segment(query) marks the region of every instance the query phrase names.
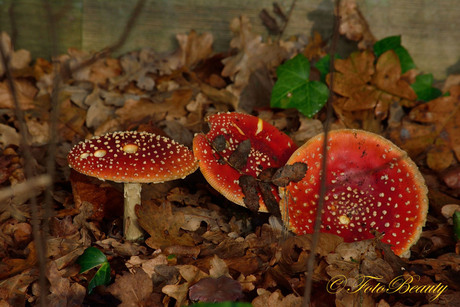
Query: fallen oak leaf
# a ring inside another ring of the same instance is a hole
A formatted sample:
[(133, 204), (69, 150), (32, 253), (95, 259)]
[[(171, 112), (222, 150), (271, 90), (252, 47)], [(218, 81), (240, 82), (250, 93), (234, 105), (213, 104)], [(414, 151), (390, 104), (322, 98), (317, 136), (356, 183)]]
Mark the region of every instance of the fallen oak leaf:
[(177, 55), (180, 59), (181, 66), (185, 66), (191, 68), (195, 67), (198, 63), (208, 58), (212, 53), (213, 35), (208, 32), (199, 35), (193, 30), (188, 34), (179, 34), (175, 36), (179, 44), (180, 48)]
[(38, 269), (34, 267), (25, 270), (18, 274), (7, 279), (0, 281), (0, 301), (8, 303), (8, 304), (4, 306), (14, 306), (20, 304), (25, 307), (26, 298), (26, 294), (29, 289), (30, 291), (30, 286), (33, 282), (37, 280), (38, 276)]
[(430, 148), (430, 164), (435, 170), (440, 171), (448, 167), (447, 163), (437, 164), (437, 160), (445, 159), (450, 157), (447, 149), (453, 152), (458, 160), (460, 160), (460, 127), (458, 124), (460, 121), (460, 85), (450, 87), (450, 96), (441, 97), (420, 105), (412, 109), (407, 117), (403, 121), (401, 125), (390, 132), (391, 139), (399, 146), (408, 152), (410, 156), (415, 156)]
[(181, 284), (171, 285), (167, 285), (162, 288), (162, 292), (169, 296), (174, 298), (177, 301), (175, 306), (178, 307), (183, 306), (187, 299), (187, 296), (190, 285), (194, 284), (203, 278), (209, 277), (207, 276), (209, 275), (202, 271), (198, 268), (192, 265), (180, 265), (176, 266), (179, 271), (180, 275), (184, 278), (186, 282)]
[(117, 275), (114, 283), (108, 287), (108, 291), (113, 295), (120, 299), (123, 302), (118, 306), (125, 307), (131, 307), (146, 306), (149, 301), (149, 299), (153, 291), (153, 283), (150, 277), (145, 271), (140, 269), (133, 273), (127, 272), (123, 272), (123, 275)]
[(64, 277), (62, 272), (60, 272), (57, 265), (55, 261), (49, 261), (47, 268), (47, 277), (50, 283), (49, 289), (51, 293), (47, 297), (47, 302), (48, 306), (52, 307), (81, 306), (86, 294), (86, 288), (79, 284), (75, 282), (71, 284), (71, 279)]
[(26, 259), (2, 259), (2, 266), (0, 266), (0, 281), (14, 275), (31, 268), (35, 266), (38, 260), (37, 258), (37, 254), (34, 241), (33, 241), (28, 244), (26, 248), (29, 252)]
[(181, 227), (185, 222), (184, 214), (179, 211), (173, 212), (173, 206), (169, 201), (165, 201), (160, 206), (156, 206), (153, 202), (147, 202), (140, 206), (136, 206), (136, 214), (138, 217), (138, 224), (151, 236), (144, 242), (150, 247), (156, 249), (164, 248), (168, 246), (177, 245), (194, 246), (195, 244), (191, 236), (187, 233), (181, 233)]
[[(23, 79), (14, 79), (13, 82), (18, 102), (22, 110), (29, 110), (35, 108), (35, 104), (34, 100), (38, 91), (38, 90), (30, 81)], [(8, 81), (0, 82), (0, 109), (14, 109), (15, 107), (14, 101), (11, 94), (10, 85)]]
[[(348, 59), (339, 59), (335, 60), (334, 64), (336, 71), (332, 73), (334, 82), (333, 89), (334, 91), (344, 97), (341, 104), (334, 103), (334, 108), (346, 111), (352, 111), (373, 110), (374, 114), (379, 118), (384, 120), (388, 115), (389, 108), (395, 100), (404, 105), (411, 105), (417, 97), (414, 91), (406, 81), (401, 78), (401, 69), (399, 59), (394, 51), (390, 50), (381, 55), (374, 66), (375, 56), (369, 51), (358, 52), (352, 53)], [(328, 84), (330, 84), (331, 74), (328, 74), (326, 78)]]
[(378, 59), (375, 67), (376, 69), (375, 73), (373, 76), (372, 82), (376, 87), (382, 91), (387, 92), (395, 96), (410, 100), (415, 100), (417, 96), (414, 90), (410, 86), (407, 81), (401, 79), (401, 68), (400, 61), (397, 55), (394, 51), (390, 50), (381, 55)]
[(303, 298), (295, 295), (294, 294), (290, 294), (284, 297), (279, 289), (272, 293), (265, 289), (261, 288), (257, 289), (258, 296), (252, 301), (252, 307), (271, 307), (288, 306), (297, 307), (302, 305)]
[[(280, 265), (286, 270), (295, 273), (307, 271), (307, 259), (311, 252), (312, 238), (312, 234), (305, 234), (307, 235), (296, 236), (288, 238), (283, 244), (282, 247)], [(336, 250), (338, 245), (343, 242), (343, 238), (333, 234), (325, 233), (320, 233), (319, 240), (315, 253), (321, 257), (325, 257), (330, 253)]]

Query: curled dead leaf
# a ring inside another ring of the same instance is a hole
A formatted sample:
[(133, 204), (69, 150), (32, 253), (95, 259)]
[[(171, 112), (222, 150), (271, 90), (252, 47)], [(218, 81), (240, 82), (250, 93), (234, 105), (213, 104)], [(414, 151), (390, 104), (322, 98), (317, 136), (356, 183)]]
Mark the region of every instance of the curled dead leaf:
[[(305, 234), (307, 235), (296, 236), (288, 238), (282, 245), (282, 256), (280, 262), (281, 265), (291, 272), (303, 272), (307, 270), (307, 260), (311, 250), (312, 238), (312, 234)], [(338, 245), (343, 242), (342, 238), (336, 235), (327, 233), (320, 233), (318, 244), (315, 253), (321, 257), (324, 257), (335, 250)]]

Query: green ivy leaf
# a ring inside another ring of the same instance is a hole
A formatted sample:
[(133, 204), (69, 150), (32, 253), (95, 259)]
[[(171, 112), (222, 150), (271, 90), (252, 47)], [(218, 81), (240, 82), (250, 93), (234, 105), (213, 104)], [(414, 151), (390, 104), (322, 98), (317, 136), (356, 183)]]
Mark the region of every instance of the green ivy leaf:
[[(326, 77), (327, 75), (330, 71), (330, 61), (331, 57), (330, 54), (327, 54), (327, 55), (319, 59), (314, 65), (320, 72), (321, 76), (321, 80), (324, 84), (326, 81)], [(338, 59), (340, 58), (339, 55), (335, 54), (334, 57), (334, 59)]]
[(442, 92), (439, 89), (432, 87), (433, 81), (433, 75), (431, 74), (423, 74), (425, 75), (420, 75), (416, 76), (416, 80), (415, 81), (411, 86), (417, 95), (417, 99), (424, 101), (429, 101), (439, 97), (442, 96)]
[(453, 216), (453, 222), (454, 234), (457, 240), (460, 240), (460, 211), (456, 211)]
[(271, 107), (280, 108), (296, 108), (307, 117), (311, 117), (319, 111), (323, 107), (327, 100), (329, 93), (327, 86), (323, 82), (309, 80), (310, 68), (309, 60), (303, 54), (299, 54), (278, 67), (277, 72), (278, 79), (273, 88), (271, 96)]
[(374, 49), (374, 53), (378, 59), (383, 53), (384, 53), (389, 50), (393, 50), (401, 46), (401, 36), (391, 36), (380, 40), (375, 43), (373, 49)]
[(88, 247), (84, 252), (77, 260), (77, 262), (80, 266), (80, 272), (78, 273), (84, 273), (108, 261), (105, 255), (98, 249), (94, 247)]
[(416, 66), (412, 58), (408, 52), (401, 44), (401, 36), (391, 36), (378, 41), (374, 45), (374, 53), (377, 58), (384, 53), (389, 50), (393, 50), (398, 56), (400, 62), (402, 73), (404, 73), (411, 69), (416, 68)]
[(79, 273), (84, 273), (96, 267), (100, 266), (100, 267), (94, 276), (90, 281), (88, 285), (88, 293), (90, 294), (94, 288), (100, 285), (107, 285), (110, 281), (110, 265), (105, 255), (98, 249), (94, 247), (88, 247), (81, 256), (77, 259), (77, 263), (81, 266)]

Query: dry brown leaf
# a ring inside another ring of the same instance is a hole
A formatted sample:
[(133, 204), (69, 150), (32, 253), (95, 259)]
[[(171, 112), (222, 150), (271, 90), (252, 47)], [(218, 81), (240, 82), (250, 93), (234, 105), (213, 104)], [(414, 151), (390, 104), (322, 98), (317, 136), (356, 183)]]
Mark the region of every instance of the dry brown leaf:
[(189, 34), (179, 34), (175, 36), (179, 44), (180, 48), (177, 55), (180, 59), (180, 66), (185, 66), (191, 68), (195, 66), (200, 62), (206, 59), (211, 55), (212, 51), (213, 37), (211, 33), (207, 32), (200, 35), (197, 34), (193, 29)]
[(217, 278), (223, 276), (231, 277), (229, 273), (229, 271), (226, 262), (218, 257), (217, 255), (214, 255), (210, 262), (210, 266), (209, 273), (210, 277), (215, 278)]
[(19, 146), (20, 140), (20, 135), (16, 130), (16, 129), (10, 126), (2, 124), (0, 124), (0, 143), (2, 147), (2, 148), (6, 148), (7, 146), (12, 145)]
[(84, 126), (85, 122), (86, 115), (86, 111), (74, 105), (70, 101), (70, 99), (67, 99), (62, 102), (60, 106), (60, 110), (58, 126), (58, 130), (61, 137), (65, 140), (70, 141), (74, 141), (77, 139), (82, 139), (86, 135)]
[[(0, 34), (0, 44), (2, 45), (2, 49), (5, 54), (5, 57), (9, 59), (9, 64), (10, 68), (13, 72), (24, 69), (28, 67), (31, 61), (31, 55), (29, 51), (22, 49), (14, 51), (11, 40), (8, 34), (2, 31)], [(6, 72), (3, 65), (3, 61), (0, 61), (0, 78)]]
[(319, 32), (315, 31), (314, 32), (312, 38), (311, 36), (308, 43), (303, 52), (303, 53), (309, 60), (318, 59), (325, 56), (327, 54), (324, 48), (326, 45), (326, 43), (322, 38)]
[(47, 277), (50, 283), (50, 291), (52, 293), (48, 295), (48, 306), (53, 307), (70, 307), (83, 305), (82, 304), (86, 294), (86, 290), (83, 286), (78, 283), (71, 283), (69, 278), (63, 277), (61, 271), (60, 273), (55, 262), (51, 261), (48, 265), (47, 272)]
[(90, 219), (94, 220), (101, 221), (105, 218), (110, 219), (122, 216), (123, 212), (123, 194), (118, 190), (96, 179), (79, 173), (73, 170), (71, 170), (69, 178), (72, 188), (73, 196), (76, 209), (80, 209), (83, 202), (88, 202), (92, 204), (92, 214)]
[(38, 271), (35, 267), (30, 269), (27, 269), (16, 275), (7, 279), (0, 281), (0, 302), (5, 302), (9, 304), (8, 306), (16, 306), (20, 305), (24, 306), (26, 301), (26, 293), (31, 285), (38, 277)]
[(359, 306), (366, 307), (371, 307), (375, 306), (375, 302), (374, 299), (370, 293), (364, 293), (360, 292), (356, 293), (349, 293), (346, 291), (338, 291), (340, 292), (336, 293), (336, 298), (335, 302), (337, 307)]
[(193, 90), (184, 88), (173, 91), (169, 97), (162, 102), (156, 103), (146, 99), (132, 100), (134, 99), (127, 99), (123, 107), (116, 110), (115, 114), (120, 117), (121, 121), (127, 125), (135, 122), (139, 122), (145, 119), (148, 119), (154, 122), (157, 122), (165, 118), (171, 120), (177, 120), (185, 125), (187, 112), (185, 108), (188, 103), (190, 102), (193, 97)]
[(149, 300), (150, 297), (153, 291), (153, 284), (151, 279), (147, 273), (146, 274), (143, 270), (139, 270), (133, 274), (129, 272), (123, 272), (123, 275), (117, 275), (114, 283), (108, 287), (108, 291), (115, 296), (123, 302), (118, 306), (125, 307), (134, 307), (145, 306)]
[(277, 290), (273, 293), (266, 290), (262, 288), (258, 288), (257, 292), (259, 296), (255, 298), (252, 302), (253, 307), (301, 307), (303, 302), (302, 297), (295, 296), (294, 294), (290, 294), (285, 297), (282, 295), (280, 290)]
[(401, 79), (401, 67), (400, 63), (399, 58), (394, 51), (390, 50), (382, 54), (378, 59), (376, 65), (376, 70), (373, 76), (372, 83), (380, 90), (401, 98), (409, 100), (415, 100), (417, 97), (414, 91), (410, 86), (405, 80)]
[[(35, 108), (34, 100), (36, 95), (38, 91), (36, 87), (30, 81), (23, 79), (16, 79), (13, 81), (19, 105), (23, 110), (29, 110)], [(9, 82), (6, 80), (0, 83), (0, 109), (15, 109), (14, 101), (12, 97), (9, 85)]]
[(349, 39), (358, 42), (358, 47), (361, 49), (367, 49), (375, 43), (376, 39), (371, 32), (368, 24), (356, 3), (356, 0), (345, 0), (340, 2), (339, 12), (340, 24), (339, 30), (340, 34), (345, 35)]
[(114, 78), (120, 75), (122, 70), (119, 59), (106, 58), (95, 62), (91, 67), (91, 73), (88, 80), (100, 86), (105, 86), (109, 80), (109, 79)]
[(97, 98), (91, 104), (88, 109), (86, 113), (86, 127), (94, 129), (97, 128), (109, 120), (114, 117), (115, 108), (111, 106), (106, 105), (102, 99), (97, 94)]
[[(434, 169), (439, 171), (443, 170), (451, 164), (452, 159), (448, 151), (453, 152), (458, 161), (460, 158), (460, 127), (458, 124), (460, 121), (460, 86), (456, 85), (450, 89), (451, 96), (441, 97), (420, 105), (412, 109), (407, 118), (403, 120), (402, 124), (398, 127), (392, 130), (390, 135), (392, 140), (398, 145), (408, 152), (410, 156), (415, 156), (423, 152), (428, 148), (430, 149), (429, 160), (429, 165)], [(448, 161), (441, 161), (444, 159)]]
[(185, 221), (184, 214), (173, 209), (171, 202), (165, 201), (159, 206), (157, 206), (151, 202), (145, 202), (140, 206), (136, 206), (136, 213), (139, 219), (138, 221), (140, 226), (149, 233), (150, 237), (146, 240), (146, 244), (151, 248), (158, 249), (174, 245), (194, 246), (195, 244), (191, 236), (187, 233), (182, 233), (181, 228)]
[[(434, 147), (430, 148), (427, 153), (427, 164), (430, 169), (440, 172), (448, 168), (454, 161), (454, 155), (451, 149), (448, 145), (444, 144), (435, 144)], [(439, 141), (444, 142), (442, 139), (439, 138), (434, 142), (439, 143)]]
[[(374, 68), (374, 56), (370, 51), (358, 52), (351, 54), (349, 58), (342, 60), (339, 59), (335, 61), (335, 68), (337, 72), (333, 73), (334, 81), (334, 91), (345, 98), (338, 98), (334, 103), (334, 108), (342, 117), (353, 116), (354, 114), (349, 112), (372, 110), (377, 118), (381, 120), (387, 118), (390, 106), (396, 101), (412, 101), (416, 99), (416, 95), (410, 86), (406, 81), (401, 79), (401, 70), (398, 56), (394, 52), (390, 50), (381, 55), (378, 59)], [(327, 75), (327, 80), (329, 84), (331, 75)]]
[[(292, 272), (302, 272), (307, 270), (307, 259), (311, 251), (312, 235), (307, 233), (306, 235), (296, 236), (288, 238), (282, 245), (282, 256), (280, 264), (288, 270)], [(339, 237), (339, 236), (327, 233), (321, 233), (319, 237), (319, 242), (315, 251), (317, 255), (324, 257), (335, 250), (338, 245), (343, 242), (343, 238)]]
[(190, 231), (196, 231), (200, 227), (202, 222), (206, 223), (208, 231), (215, 231), (219, 230), (218, 219), (219, 221), (223, 218), (215, 211), (202, 208), (186, 207), (177, 208), (177, 211), (184, 215), (184, 222), (181, 227), (182, 229)]
[(442, 178), (444, 182), (449, 188), (454, 189), (460, 190), (460, 166), (457, 166), (449, 170), (442, 175)]
[(34, 267), (37, 262), (37, 255), (34, 242), (32, 241), (27, 246), (26, 250), (28, 250), (28, 254), (26, 259), (2, 259), (2, 263), (0, 265), (0, 280), (5, 279), (16, 274)]
[(239, 50), (237, 54), (224, 59), (223, 62), (225, 66), (221, 74), (225, 77), (229, 77), (235, 82), (231, 87), (231, 91), (235, 96), (239, 97), (243, 88), (247, 85), (251, 74), (260, 68), (264, 66), (270, 69), (278, 66), (288, 55), (288, 51), (278, 44), (272, 43), (263, 43), (261, 36), (252, 32), (252, 26), (248, 17), (242, 16), (232, 20), (230, 27), (234, 35), (230, 43), (230, 46)]
[(178, 265), (177, 268), (179, 269), (180, 275), (184, 278), (186, 282), (182, 284), (174, 285), (167, 285), (162, 288), (162, 292), (169, 296), (174, 298), (177, 301), (175, 305), (177, 307), (183, 306), (186, 301), (187, 296), (190, 285), (194, 284), (203, 278), (208, 277), (208, 275), (196, 267), (192, 265)]

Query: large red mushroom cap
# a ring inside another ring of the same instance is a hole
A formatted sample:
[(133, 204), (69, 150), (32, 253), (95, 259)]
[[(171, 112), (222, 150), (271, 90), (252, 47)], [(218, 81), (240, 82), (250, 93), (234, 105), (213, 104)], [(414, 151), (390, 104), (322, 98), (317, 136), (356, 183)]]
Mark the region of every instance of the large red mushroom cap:
[[(428, 209), (427, 190), (423, 178), (414, 162), (402, 150), (385, 138), (369, 132), (357, 130), (335, 130), (328, 134), (326, 189), (322, 218), (321, 231), (339, 235), (349, 242), (373, 238), (372, 229), (384, 234), (383, 241), (392, 245), (393, 252), (398, 255), (404, 255), (418, 239), (425, 222)], [(287, 163), (303, 162), (309, 166), (304, 178), (298, 182), (292, 182), (285, 188), (280, 188), (282, 217), (289, 229), (298, 234), (312, 233), (315, 221), (316, 211), (319, 198), (320, 180), (324, 134), (320, 134), (307, 142), (294, 153)]]
[[(245, 207), (244, 200), (245, 195), (240, 185), (240, 176), (245, 175), (256, 178), (265, 170), (269, 168), (278, 168), (284, 165), (290, 156), (297, 148), (294, 142), (286, 135), (270, 124), (255, 116), (234, 112), (229, 113), (220, 113), (208, 117), (210, 131), (206, 134), (197, 134), (193, 141), (193, 149), (195, 156), (199, 161), (200, 169), (204, 176), (211, 186), (231, 201)], [(259, 211), (268, 212), (259, 191)], [(275, 198), (279, 200), (278, 191), (275, 186), (269, 185)]]
[(146, 182), (157, 183), (182, 178), (193, 172), (198, 168), (198, 164), (191, 150), (169, 138), (145, 132), (130, 131), (110, 133), (87, 140), (75, 145), (68, 156), (69, 166), (81, 173), (104, 180), (110, 180), (118, 182)]
[(157, 183), (185, 177), (197, 169), (198, 164), (192, 152), (185, 146), (177, 143), (169, 138), (149, 133), (132, 131), (133, 132), (118, 132), (110, 133), (81, 142), (75, 146), (68, 155), (69, 166), (81, 173), (104, 180), (110, 180), (124, 183), (124, 235), (127, 240), (136, 241), (142, 238), (143, 233), (137, 222), (137, 218), (134, 207), (141, 204), (141, 182)]

